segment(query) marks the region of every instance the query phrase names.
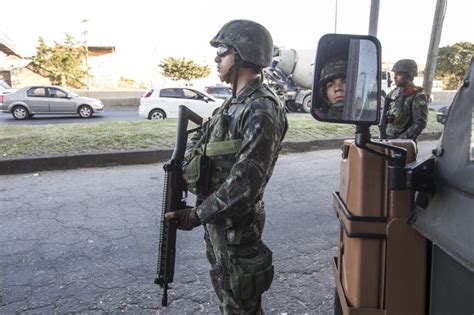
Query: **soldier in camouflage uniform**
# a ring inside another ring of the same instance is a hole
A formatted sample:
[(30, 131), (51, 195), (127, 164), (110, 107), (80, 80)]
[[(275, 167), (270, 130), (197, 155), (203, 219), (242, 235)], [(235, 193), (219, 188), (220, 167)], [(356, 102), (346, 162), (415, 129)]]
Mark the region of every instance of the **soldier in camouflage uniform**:
[(345, 103), (346, 77), (347, 69), (347, 61), (340, 58), (329, 60), (322, 68), (319, 82), (321, 87), (320, 93), (322, 97), (327, 105), (323, 111), (325, 112), (317, 113), (321, 116), (325, 116), (326, 118), (339, 119), (343, 119), (343, 111)]
[(413, 79), (417, 74), (417, 66), (415, 61), (410, 59), (402, 59), (395, 63), (392, 70), (395, 74), (394, 80), (397, 87), (389, 93), (385, 102), (384, 109), (385, 114), (382, 118), (380, 129), (382, 138), (393, 139), (395, 138), (415, 140), (426, 126), (428, 113), (428, 99), (422, 88), (418, 87), (413, 84)]
[(226, 100), (219, 110), (188, 142), (185, 159), (184, 173), (190, 189), (197, 197), (196, 207), (166, 214), (167, 219), (176, 218), (180, 229), (189, 230), (201, 224), (204, 225), (207, 257), (210, 263), (210, 275), (212, 284), (221, 302), (220, 309), (223, 314), (261, 314), (261, 295), (270, 287), (273, 277), (272, 253), (261, 238), (265, 222), (263, 195), (265, 187), (272, 174), (288, 125), (284, 108), (277, 97), (262, 81), (262, 68), (269, 66), (272, 59), (273, 45), (271, 36), (267, 29), (257, 23), (246, 20), (235, 20), (227, 23), (211, 41), (211, 45), (217, 48), (217, 56), (215, 60), (221, 81), (232, 84), (233, 96)]

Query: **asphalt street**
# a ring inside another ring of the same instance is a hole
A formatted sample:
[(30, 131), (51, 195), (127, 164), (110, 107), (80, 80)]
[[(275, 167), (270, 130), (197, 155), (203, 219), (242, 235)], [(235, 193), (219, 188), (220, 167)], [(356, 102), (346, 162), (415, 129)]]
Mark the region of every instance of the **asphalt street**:
[(7, 113), (0, 113), (0, 124), (17, 125), (35, 125), (58, 124), (85, 124), (117, 121), (144, 120), (138, 116), (138, 107), (128, 107), (124, 108), (106, 108), (103, 113), (93, 115), (92, 117), (85, 119), (81, 118), (77, 115), (38, 115), (26, 120), (15, 120), (12, 115)]
[[(145, 120), (139, 117), (138, 112), (138, 107), (125, 107), (123, 108), (106, 108), (104, 112), (100, 114), (94, 115), (91, 118), (83, 119), (76, 115), (38, 115), (26, 120), (15, 120), (11, 114), (0, 112), (0, 124), (13, 125), (35, 125), (58, 124), (73, 124), (96, 123), (118, 121)], [(434, 103), (429, 106), (434, 110), (438, 110), (439, 108), (449, 104), (441, 103)], [(291, 115), (308, 115), (305, 113), (288, 113)]]
[[(168, 308), (161, 307), (161, 289), (152, 283), (155, 277), (163, 178), (162, 164), (139, 165), (82, 169), (1, 176), (0, 189), (2, 232), (0, 236), (0, 314), (105, 313), (150, 314), (218, 313), (218, 300), (211, 289), (201, 227), (189, 232), (178, 232), (175, 280), (170, 291)], [(274, 254), (275, 277), (271, 289), (264, 294), (263, 305), (267, 314), (332, 314), (334, 283), (331, 270), (331, 259), (336, 253), (338, 223), (331, 206), (331, 194), (338, 186), (339, 149), (281, 155), (265, 194), (267, 217), (264, 239)], [(420, 142), (420, 156), (428, 156), (436, 141)]]

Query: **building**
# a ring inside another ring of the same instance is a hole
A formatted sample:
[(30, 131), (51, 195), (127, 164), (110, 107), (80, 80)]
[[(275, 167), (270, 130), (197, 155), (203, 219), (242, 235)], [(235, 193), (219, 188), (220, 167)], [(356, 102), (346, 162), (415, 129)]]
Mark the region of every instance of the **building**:
[[(13, 87), (18, 88), (23, 86), (39, 84), (49, 84), (51, 83), (45, 74), (34, 72), (28, 66), (30, 62), (16, 47), (12, 40), (4, 33), (0, 31), (0, 78)], [(118, 79), (111, 76), (104, 70), (110, 63), (111, 57), (115, 51), (115, 46), (87, 46), (88, 53), (86, 61), (85, 67), (90, 69), (89, 76), (86, 80), (88, 88), (110, 88), (118, 85)]]

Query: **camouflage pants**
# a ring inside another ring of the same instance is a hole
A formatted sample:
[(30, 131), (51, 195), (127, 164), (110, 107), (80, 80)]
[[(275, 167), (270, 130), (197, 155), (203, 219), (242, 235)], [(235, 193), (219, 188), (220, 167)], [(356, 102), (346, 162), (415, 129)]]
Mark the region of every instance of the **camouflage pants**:
[(206, 231), (205, 236), (207, 257), (210, 264), (210, 276), (213, 287), (221, 303), (220, 310), (222, 314), (263, 314), (261, 306), (261, 295), (270, 287), (273, 277), (272, 254), (266, 245), (262, 242), (260, 238), (263, 227), (263, 221), (261, 224), (257, 223), (245, 228), (245, 230), (254, 230), (257, 234), (257, 238), (252, 242), (245, 241), (245, 245), (235, 244), (230, 245), (227, 237), (228, 229), (226, 225), (210, 224), (206, 225)]

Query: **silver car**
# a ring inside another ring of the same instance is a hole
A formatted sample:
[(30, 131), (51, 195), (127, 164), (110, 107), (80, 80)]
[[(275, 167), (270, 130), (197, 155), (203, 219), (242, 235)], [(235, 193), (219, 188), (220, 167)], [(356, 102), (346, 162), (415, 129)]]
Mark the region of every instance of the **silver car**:
[(90, 118), (93, 114), (103, 112), (104, 106), (100, 100), (86, 97), (82, 97), (75, 93), (64, 88), (55, 86), (29, 86), (20, 89), (13, 93), (5, 95), (0, 99), (0, 111), (7, 113), (11, 113), (15, 119), (21, 120), (30, 118), (34, 115), (71, 114), (76, 114), (83, 118)]

